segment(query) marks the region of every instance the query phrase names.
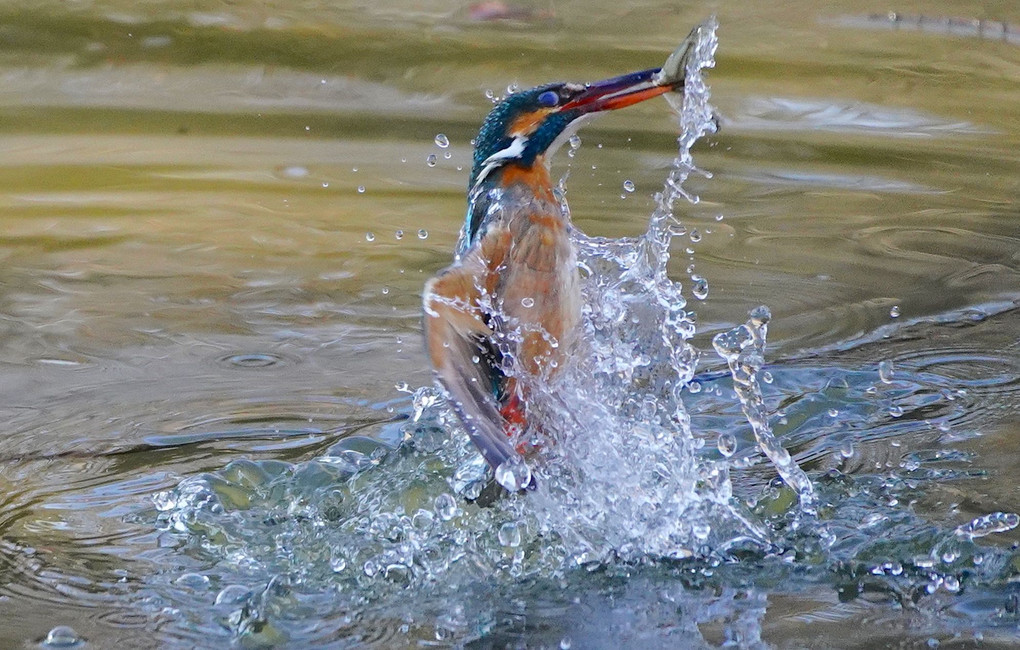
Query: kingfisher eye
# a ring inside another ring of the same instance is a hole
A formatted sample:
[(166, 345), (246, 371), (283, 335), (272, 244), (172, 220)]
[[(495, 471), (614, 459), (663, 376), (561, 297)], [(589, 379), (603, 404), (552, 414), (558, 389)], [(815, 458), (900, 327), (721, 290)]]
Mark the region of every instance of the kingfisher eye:
[(553, 107), (557, 105), (559, 101), (559, 97), (556, 92), (550, 90), (542, 93), (538, 96), (537, 100), (540, 105), (547, 107)]

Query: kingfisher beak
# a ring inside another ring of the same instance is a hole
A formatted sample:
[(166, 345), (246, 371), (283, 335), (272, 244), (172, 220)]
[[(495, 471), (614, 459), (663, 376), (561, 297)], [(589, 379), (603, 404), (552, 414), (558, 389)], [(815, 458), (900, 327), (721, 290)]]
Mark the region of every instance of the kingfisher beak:
[(588, 84), (583, 92), (562, 106), (560, 110), (579, 110), (585, 113), (589, 113), (622, 108), (653, 98), (675, 89), (683, 84), (683, 79), (665, 82), (661, 78), (661, 68), (654, 68)]

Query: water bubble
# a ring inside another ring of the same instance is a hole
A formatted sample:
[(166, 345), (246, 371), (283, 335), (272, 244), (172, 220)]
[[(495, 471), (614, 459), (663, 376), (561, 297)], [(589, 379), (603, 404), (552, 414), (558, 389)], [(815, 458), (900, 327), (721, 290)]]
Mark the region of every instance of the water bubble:
[(428, 235), (428, 231), (424, 228), (417, 231), (417, 235), (419, 239), (423, 240), (427, 239)]
[(365, 193), (366, 189), (365, 186), (361, 185), (360, 184), (357, 188), (357, 192), (360, 193)]
[(729, 457), (733, 455), (737, 448), (737, 441), (735, 436), (731, 433), (723, 433), (718, 436), (717, 447), (721, 454), (725, 457)]
[(694, 394), (700, 393), (702, 389), (702, 385), (696, 381), (691, 381), (687, 387), (688, 392)]
[(883, 383), (887, 384), (891, 383), (894, 375), (894, 369), (893, 362), (889, 360), (885, 360), (879, 363), (878, 370), (880, 379)]
[(439, 158), (434, 154), (431, 153), (426, 156), (426, 162), (429, 167), (435, 167)]
[(829, 417), (834, 418), (838, 417), (839, 413), (839, 410), (835, 408), (829, 408), (827, 412), (829, 416)]
[(693, 284), (692, 289), (692, 293), (697, 299), (704, 300), (708, 297), (709, 289), (708, 281), (700, 275), (693, 275), (692, 278)]
[(890, 310), (890, 317), (893, 318), (898, 318), (900, 315), (900, 308), (898, 305), (894, 305)]
[(889, 408), (889, 415), (895, 418), (901, 417), (904, 413), (904, 409), (898, 405), (894, 405)]
[(623, 188), (626, 192), (631, 193), (635, 191), (635, 185), (633, 181), (628, 179), (623, 182)]
[(435, 136), (434, 141), (437, 146), (444, 149), (450, 146), (450, 142), (447, 136), (442, 133), (440, 133)]
[(521, 532), (519, 526), (514, 522), (503, 523), (498, 532), (498, 538), (501, 545), (513, 548), (520, 546), (521, 542)]
[(241, 585), (228, 585), (221, 590), (217, 595), (215, 599), (215, 605), (237, 605), (245, 602), (252, 596), (252, 592), (247, 588)]
[(399, 229), (395, 231), (394, 235), (397, 240), (401, 240), (404, 236), (404, 232), (400, 229)]
[(341, 555), (336, 555), (330, 559), (330, 566), (331, 570), (335, 573), (340, 573), (344, 571), (347, 566), (347, 562), (345, 558)]
[(945, 590), (951, 593), (957, 593), (960, 589), (960, 584), (959, 580), (956, 576), (952, 575), (948, 575), (944, 577), (942, 585)]
[(180, 576), (174, 581), (177, 585), (194, 590), (203, 590), (210, 585), (210, 578), (204, 575), (196, 573), (185, 573)]
[(374, 241), (376, 237), (374, 233), (370, 232), (366, 232), (365, 237), (366, 241), (370, 242)]
[(854, 447), (851, 441), (846, 441), (841, 444), (839, 449), (840, 455), (844, 458), (851, 458), (855, 452)]
[(57, 648), (70, 648), (83, 645), (84, 641), (70, 626), (56, 626), (49, 631), (43, 643), (45, 646)]
[(530, 308), (534, 306), (535, 302), (533, 298), (529, 297), (521, 298), (521, 305), (526, 308)]
[(457, 509), (457, 504), (455, 499), (450, 493), (443, 493), (436, 497), (434, 501), (434, 508), (436, 512), (443, 521), (449, 521), (456, 515)]

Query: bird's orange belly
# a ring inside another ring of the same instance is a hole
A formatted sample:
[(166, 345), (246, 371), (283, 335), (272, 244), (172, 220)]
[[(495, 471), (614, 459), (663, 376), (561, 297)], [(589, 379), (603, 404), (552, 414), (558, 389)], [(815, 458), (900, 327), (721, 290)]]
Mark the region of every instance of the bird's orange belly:
[(505, 259), (501, 285), (502, 310), (519, 337), (517, 352), (518, 361), (523, 370), (532, 375), (547, 376), (560, 367), (571, 343), (580, 317), (580, 288), (575, 251), (562, 221), (555, 217), (531, 217), (515, 234), (511, 250)]

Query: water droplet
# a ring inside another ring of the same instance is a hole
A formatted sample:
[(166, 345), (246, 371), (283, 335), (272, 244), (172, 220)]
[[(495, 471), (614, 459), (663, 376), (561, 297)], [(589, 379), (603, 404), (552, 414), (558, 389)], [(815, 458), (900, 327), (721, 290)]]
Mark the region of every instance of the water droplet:
[(448, 151), (447, 151), (443, 153), (443, 158), (448, 160), (451, 159), (452, 155), (452, 153)]
[(903, 408), (897, 405), (894, 405), (889, 408), (889, 415), (895, 418), (901, 417), (904, 413)]
[(633, 181), (628, 179), (623, 182), (623, 188), (626, 192), (631, 193), (635, 191), (635, 185)]
[(503, 546), (507, 546), (513, 548), (520, 546), (521, 542), (521, 532), (519, 526), (514, 522), (509, 522), (502, 525), (498, 532), (498, 537), (499, 541)]
[(438, 158), (435, 154), (430, 153), (426, 157), (426, 162), (429, 167), (433, 167), (436, 166)]
[(898, 305), (894, 305), (890, 310), (890, 317), (893, 318), (898, 318), (900, 315), (900, 308)]
[(529, 486), (532, 482), (530, 467), (518, 457), (501, 463), (495, 470), (495, 477), (497, 482), (507, 490), (511, 492), (517, 492)]
[(693, 381), (688, 384), (687, 389), (689, 393), (695, 394), (700, 393), (702, 389), (702, 385), (699, 382)]
[(841, 444), (839, 451), (842, 457), (849, 458), (853, 456), (855, 452), (853, 445), (851, 441), (846, 441)]
[(442, 133), (438, 133), (435, 137), (434, 141), (437, 146), (444, 149), (450, 146), (450, 142), (447, 136)]
[(404, 236), (404, 232), (400, 229), (399, 229), (395, 231), (394, 235), (397, 240), (401, 240)]
[(568, 140), (569, 147), (573, 150), (577, 150), (581, 145), (582, 141), (579, 135), (575, 133), (570, 136)]
[(417, 231), (417, 235), (419, 239), (423, 240), (427, 239), (428, 235), (428, 231), (425, 229), (420, 229)]
[(434, 508), (436, 512), (443, 521), (449, 521), (456, 515), (457, 509), (457, 505), (456, 501), (452, 495), (448, 493), (443, 493), (436, 497), (434, 503)]
[(709, 524), (702, 522), (697, 522), (692, 527), (692, 531), (695, 538), (702, 542), (708, 539), (711, 532), (711, 527)]
[(515, 82), (508, 85), (505, 92), (509, 95), (511, 95), (517, 92), (519, 88), (518, 84)]
[(384, 295), (388, 295), (389, 291), (389, 289), (388, 287), (384, 287), (381, 289), (381, 293)]
[(568, 637), (563, 637), (560, 641), (559, 646), (560, 650), (570, 650), (572, 646), (572, 640)]
[(310, 131), (310, 126), (306, 125), (304, 128), (306, 132)]
[(878, 370), (880, 379), (883, 383), (888, 384), (892, 382), (894, 374), (894, 366), (892, 361), (888, 360), (885, 360), (879, 363)]
[(352, 167), (352, 172), (357, 173), (359, 171), (358, 167)]
[(51, 629), (43, 642), (44, 645), (56, 648), (70, 648), (84, 644), (84, 640), (69, 626), (58, 626)]
[(702, 239), (701, 233), (696, 229), (692, 229), (689, 234), (689, 239), (690, 237), (691, 242), (696, 243), (700, 242)]
[(491, 101), (495, 101), (495, 94), (493, 90), (491, 89), (486, 89), (484, 92), (485, 97)]
[(529, 297), (521, 298), (521, 305), (526, 308), (530, 308), (534, 306), (535, 302), (533, 298)]
[(724, 215), (720, 214), (715, 216), (715, 220), (717, 221), (721, 221), (724, 219)]
[(723, 456), (728, 458), (734, 454), (737, 448), (737, 441), (735, 436), (731, 433), (723, 433), (718, 436), (717, 447), (720, 452)]
[[(996, 512), (979, 517), (964, 525), (957, 528), (955, 532), (959, 536), (967, 538), (977, 538), (1014, 529), (1020, 524), (1020, 516), (1015, 513)], [(978, 559), (976, 555), (973, 560), (978, 564)]]
[(373, 242), (376, 238), (375, 234), (371, 232), (367, 232), (365, 236), (366, 241), (371, 242)]
[(338, 573), (343, 572), (347, 566), (347, 562), (345, 558), (341, 555), (337, 555), (330, 559), (330, 566), (333, 572)]
[(774, 378), (771, 372), (767, 370), (763, 370), (761, 374), (761, 381), (766, 384), (771, 384), (774, 382)]
[(364, 193), (366, 190), (365, 186), (361, 185), (360, 184), (357, 188), (357, 192), (360, 193)]
[(693, 282), (692, 292), (695, 297), (700, 300), (704, 300), (708, 297), (709, 291), (709, 286), (707, 280), (700, 276), (695, 275), (691, 277)]
[(838, 417), (839, 413), (839, 410), (835, 408), (829, 408), (827, 412), (829, 416), (829, 417), (834, 418)]

